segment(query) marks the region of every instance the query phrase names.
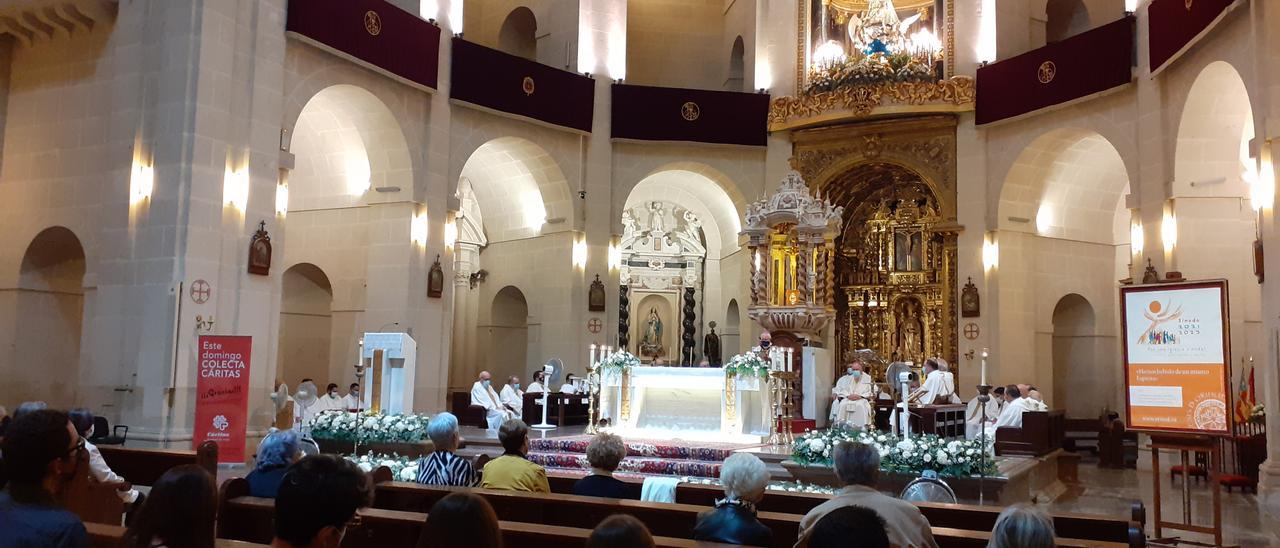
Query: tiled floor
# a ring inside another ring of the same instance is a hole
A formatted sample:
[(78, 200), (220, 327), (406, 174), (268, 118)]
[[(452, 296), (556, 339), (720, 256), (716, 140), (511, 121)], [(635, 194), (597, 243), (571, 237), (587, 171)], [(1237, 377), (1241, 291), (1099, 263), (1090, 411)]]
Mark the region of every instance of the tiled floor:
[[(1121, 470), (1101, 469), (1092, 464), (1081, 463), (1079, 470), (1080, 485), (1069, 488), (1068, 492), (1054, 502), (1044, 506), (1047, 510), (1112, 515), (1127, 515), (1132, 500), (1142, 500), (1147, 510), (1147, 535), (1153, 538), (1155, 520), (1151, 471), (1148, 467), (1142, 470)], [(1225, 544), (1246, 547), (1280, 546), (1280, 520), (1273, 519), (1264, 512), (1253, 494), (1228, 493), (1224, 490), (1222, 494), (1222, 514)], [(1181, 521), (1182, 487), (1181, 479), (1171, 483), (1167, 471), (1161, 477), (1161, 496), (1165, 521)], [(1211, 492), (1206, 482), (1191, 482), (1192, 520), (1197, 524), (1210, 525), (1212, 520), (1212, 503)], [(1165, 537), (1175, 536), (1202, 542), (1212, 542), (1212, 538), (1206, 535), (1165, 530)]]

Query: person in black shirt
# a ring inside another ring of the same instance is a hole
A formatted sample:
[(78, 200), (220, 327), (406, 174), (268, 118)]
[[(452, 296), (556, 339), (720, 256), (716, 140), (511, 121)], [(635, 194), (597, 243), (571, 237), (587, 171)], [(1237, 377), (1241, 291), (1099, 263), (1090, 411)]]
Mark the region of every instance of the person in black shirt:
[(587, 458), (592, 468), (592, 473), (576, 482), (573, 487), (573, 494), (578, 495), (625, 499), (639, 499), (637, 486), (627, 484), (613, 477), (613, 473), (626, 455), (627, 449), (621, 438), (614, 434), (600, 433), (592, 440), (587, 449)]
[(715, 508), (701, 513), (696, 522), (693, 538), (699, 541), (758, 546), (773, 546), (772, 530), (757, 519), (755, 504), (762, 500), (769, 476), (764, 463), (754, 455), (747, 453), (735, 453), (723, 462), (720, 479), (726, 498), (716, 501)]

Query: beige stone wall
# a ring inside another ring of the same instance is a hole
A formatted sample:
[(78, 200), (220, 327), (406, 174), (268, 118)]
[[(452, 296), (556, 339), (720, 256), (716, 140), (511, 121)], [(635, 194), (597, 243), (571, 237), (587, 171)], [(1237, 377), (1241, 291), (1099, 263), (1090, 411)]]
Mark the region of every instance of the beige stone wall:
[(634, 84), (722, 90), (728, 67), (728, 49), (724, 44), (725, 24), (723, 0), (627, 0), (627, 81)]

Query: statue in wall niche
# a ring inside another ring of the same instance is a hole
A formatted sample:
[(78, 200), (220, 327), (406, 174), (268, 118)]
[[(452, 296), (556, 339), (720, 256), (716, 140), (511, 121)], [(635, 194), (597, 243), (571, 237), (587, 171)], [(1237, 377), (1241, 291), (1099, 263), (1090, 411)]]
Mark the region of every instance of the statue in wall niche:
[(663, 203), (656, 201), (649, 203), (649, 209), (651, 213), (649, 227), (652, 233), (659, 235), (664, 233), (664, 212)]
[(635, 235), (637, 224), (636, 220), (629, 210), (625, 210), (622, 214), (622, 219), (623, 229), (622, 240), (625, 241), (632, 239)]
[(721, 366), (721, 361), (720, 339), (715, 331), (716, 325), (716, 321), (710, 321), (708, 325), (710, 330), (704, 337), (704, 357), (711, 366)]
[(662, 343), (663, 323), (658, 314), (655, 308), (651, 308), (648, 314), (640, 343), (642, 355), (655, 357), (660, 357), (663, 353)]

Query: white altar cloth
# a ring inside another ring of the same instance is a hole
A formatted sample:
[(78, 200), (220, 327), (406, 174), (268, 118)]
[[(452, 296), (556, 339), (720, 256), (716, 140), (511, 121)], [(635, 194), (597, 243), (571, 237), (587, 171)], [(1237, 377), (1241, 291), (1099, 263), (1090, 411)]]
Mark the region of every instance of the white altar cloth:
[(726, 415), (724, 371), (719, 368), (693, 368), (641, 366), (630, 369), (630, 414), (624, 417), (621, 413), (621, 374), (605, 375), (601, 392), (602, 416), (609, 418), (614, 432), (626, 436), (650, 438), (675, 438), (711, 441), (759, 441), (760, 436), (768, 434), (766, 403), (767, 390), (760, 390), (767, 386), (759, 377), (735, 378), (735, 401), (733, 418)]

